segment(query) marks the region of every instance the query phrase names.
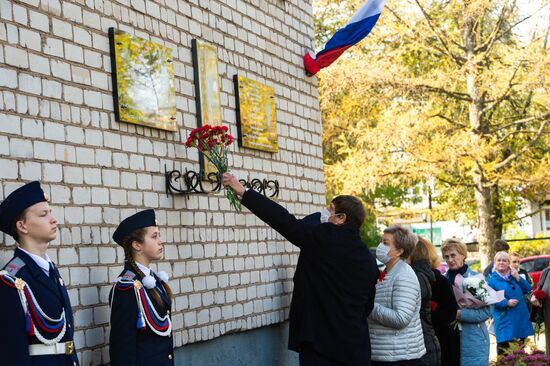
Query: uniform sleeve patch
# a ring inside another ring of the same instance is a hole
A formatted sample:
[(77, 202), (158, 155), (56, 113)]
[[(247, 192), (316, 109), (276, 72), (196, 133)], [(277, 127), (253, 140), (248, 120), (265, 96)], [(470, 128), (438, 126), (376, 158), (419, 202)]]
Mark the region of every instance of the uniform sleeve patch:
[(136, 274), (133, 272), (129, 270), (126, 270), (122, 275), (120, 278), (122, 279), (120, 280), (125, 280), (130, 281), (135, 279), (136, 278)]
[(20, 270), (22, 268), (26, 265), (23, 260), (19, 259), (21, 258), (16, 257), (7, 264), (4, 269), (12, 276), (16, 276), (16, 275)]

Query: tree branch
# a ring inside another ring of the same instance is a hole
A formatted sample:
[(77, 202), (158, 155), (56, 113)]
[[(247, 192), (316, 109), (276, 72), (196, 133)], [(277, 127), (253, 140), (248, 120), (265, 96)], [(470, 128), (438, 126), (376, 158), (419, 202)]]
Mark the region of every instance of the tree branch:
[(543, 120), (550, 119), (550, 113), (546, 114), (538, 117), (534, 116), (529, 117), (512, 122), (498, 128), (492, 131), (492, 133), (496, 132), (512, 127), (512, 126), (522, 124), (528, 122), (539, 120)]
[(485, 42), (478, 46), (474, 49), (474, 53), (485, 52), (492, 48), (492, 46), (496, 40), (499, 32), (505, 19), (506, 11), (509, 8), (505, 5), (501, 10), (494, 28), (491, 32), (487, 38)]
[(519, 69), (523, 62), (519, 61), (517, 66), (514, 70), (511, 77), (510, 78), (508, 83), (508, 87), (505, 90), (502, 95), (490, 103), (484, 108), (482, 109), (481, 113), (483, 114), (499, 105), (502, 102), (508, 98), (509, 98), (509, 93), (512, 89), (514, 85), (513, 81)]
[(495, 166), (494, 169), (495, 171), (501, 169), (505, 167), (518, 158), (530, 148), (540, 137), (543, 133), (544, 129), (549, 121), (545, 119), (541, 124), (536, 134), (530, 142), (522, 147), (519, 151), (511, 155)]
[[(439, 47), (435, 45), (430, 44), (423, 42), (426, 47), (430, 49), (434, 49), (442, 54), (447, 56), (457, 64), (462, 67), (466, 60), (462, 57), (455, 55), (451, 52), (444, 48)], [(422, 34), (412, 27), (395, 12), (390, 6), (386, 5), (386, 9), (400, 22), (404, 25), (416, 36), (415, 40), (424, 40), (428, 38)]]
[[(449, 38), (442, 29), (443, 37), (434, 25), (431, 17), (420, 3), (418, 0), (415, 0), (416, 3), (423, 15), (426, 20), (429, 27), (442, 45), (444, 50), (445, 50), (447, 55), (457, 61), (458, 57), (457, 55), (454, 55), (445, 39)], [(461, 46), (460, 46), (463, 51), (465, 49)]]

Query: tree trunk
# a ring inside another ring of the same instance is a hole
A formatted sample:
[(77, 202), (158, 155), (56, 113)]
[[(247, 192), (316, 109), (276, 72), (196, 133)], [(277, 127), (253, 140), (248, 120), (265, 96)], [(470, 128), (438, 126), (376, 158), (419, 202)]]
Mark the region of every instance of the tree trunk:
[[(465, 67), (467, 90), (471, 99), (469, 105), (469, 120), (472, 136), (473, 147), (481, 144), (483, 135), (487, 122), (482, 115), (483, 108), (485, 104), (484, 99), (481, 94), (478, 82), (479, 71), (475, 51), (477, 43), (476, 36), (476, 18), (469, 10), (465, 11), (466, 16), (464, 20), (463, 39), (465, 51), (466, 64)], [(482, 269), (487, 266), (491, 248), (495, 238), (495, 226), (493, 214), (492, 187), (486, 180), (484, 173), (483, 162), (476, 160), (472, 173), (475, 189), (475, 196), (477, 216), (477, 226), (479, 231), (477, 240), (479, 245), (479, 251)]]
[[(503, 220), (502, 207), (500, 199), (499, 188), (498, 184), (495, 184), (493, 191), (493, 196), (492, 200), (493, 204), (493, 215), (495, 226), (495, 239), (499, 239), (503, 238)], [(492, 249), (491, 256), (495, 254)]]
[(477, 212), (477, 222), (479, 231), (478, 236), (479, 252), (481, 264), (481, 269), (484, 269), (492, 256), (492, 245), (495, 240), (495, 223), (493, 215), (493, 203), (492, 199), (494, 187), (488, 186), (484, 180), (483, 176), (480, 171), (476, 168), (476, 174), (474, 178), (476, 186), (475, 191), (475, 197)]

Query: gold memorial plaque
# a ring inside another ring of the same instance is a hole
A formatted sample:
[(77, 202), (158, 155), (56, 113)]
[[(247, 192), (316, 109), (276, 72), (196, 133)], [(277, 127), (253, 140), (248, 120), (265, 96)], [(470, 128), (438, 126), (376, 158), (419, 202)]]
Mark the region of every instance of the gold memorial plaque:
[(234, 77), (236, 91), (237, 105), (237, 121), (239, 133), (238, 139), (239, 145), (244, 147), (271, 152), (278, 152), (278, 140), (276, 120), (276, 114), (275, 95), (274, 88), (236, 74)]

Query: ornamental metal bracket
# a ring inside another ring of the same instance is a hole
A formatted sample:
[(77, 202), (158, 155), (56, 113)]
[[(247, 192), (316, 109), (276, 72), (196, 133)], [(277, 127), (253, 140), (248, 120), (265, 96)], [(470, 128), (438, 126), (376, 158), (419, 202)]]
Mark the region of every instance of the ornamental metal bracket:
[[(165, 166), (166, 190), (167, 194), (181, 195), (200, 194), (207, 194), (221, 191), (222, 187), (220, 174), (216, 172), (211, 172), (207, 174), (202, 170), (198, 172), (186, 169), (183, 173), (178, 170), (167, 171)], [(271, 180), (254, 178), (249, 181), (240, 178), (239, 181), (244, 187), (255, 190), (257, 192), (271, 198), (278, 197), (279, 191), (279, 182), (276, 180)]]

